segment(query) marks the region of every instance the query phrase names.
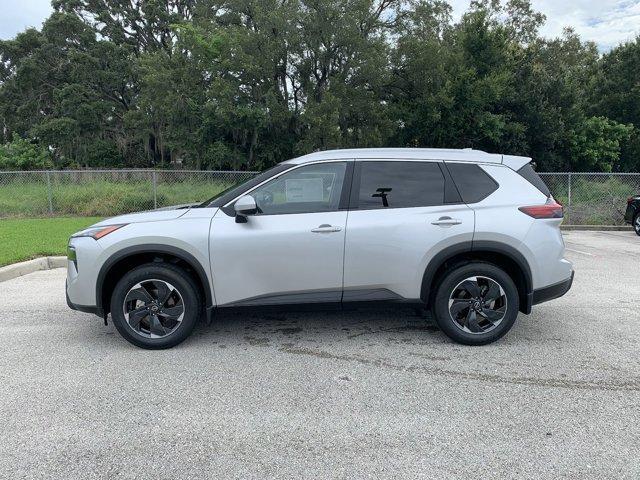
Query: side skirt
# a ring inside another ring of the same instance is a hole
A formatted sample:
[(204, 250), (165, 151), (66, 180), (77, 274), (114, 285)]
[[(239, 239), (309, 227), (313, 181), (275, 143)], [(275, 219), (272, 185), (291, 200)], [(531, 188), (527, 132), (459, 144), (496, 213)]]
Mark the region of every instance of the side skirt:
[(343, 293), (334, 291), (306, 293), (279, 294), (249, 299), (245, 301), (228, 304), (220, 305), (207, 311), (207, 318), (209, 322), (215, 310), (226, 311), (249, 311), (253, 312), (260, 311), (328, 311), (351, 310), (367, 308), (394, 307), (424, 308), (426, 304), (420, 299), (406, 299), (386, 289), (365, 289), (363, 290), (348, 290)]
[(237, 306), (222, 306), (214, 307), (211, 312), (207, 312), (207, 319), (211, 322), (216, 312), (245, 312), (249, 313), (266, 312), (305, 312), (328, 311), (347, 311), (364, 310), (386, 308), (426, 308), (425, 304), (419, 299), (405, 299), (402, 301), (363, 301), (333, 302), (329, 303), (323, 302), (309, 303), (305, 304), (299, 303), (293, 304)]

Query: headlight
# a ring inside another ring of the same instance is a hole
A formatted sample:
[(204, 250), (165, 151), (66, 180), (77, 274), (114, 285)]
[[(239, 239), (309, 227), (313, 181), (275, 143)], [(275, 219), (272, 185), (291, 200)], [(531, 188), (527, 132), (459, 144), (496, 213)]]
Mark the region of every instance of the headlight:
[(115, 225), (95, 227), (90, 227), (86, 229), (76, 233), (71, 236), (71, 238), (86, 237), (91, 237), (97, 240), (122, 227), (127, 224), (118, 224), (120, 225)]
[(75, 268), (77, 272), (78, 270), (77, 255), (74, 247), (68, 244), (67, 249), (67, 257), (69, 261), (73, 262)]

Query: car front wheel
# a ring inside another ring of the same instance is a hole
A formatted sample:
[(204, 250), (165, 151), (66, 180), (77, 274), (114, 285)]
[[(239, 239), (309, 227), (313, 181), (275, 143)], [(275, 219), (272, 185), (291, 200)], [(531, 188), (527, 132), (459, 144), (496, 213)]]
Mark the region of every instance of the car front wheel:
[(158, 263), (150, 263), (136, 268), (124, 275), (117, 284), (112, 295), (111, 304), (111, 313), (114, 324), (121, 335), (132, 344), (147, 349), (161, 349), (173, 347), (187, 338), (192, 331), (202, 312), (202, 305), (199, 290), (191, 276), (184, 270), (172, 264)]
[(503, 270), (492, 264), (480, 262), (473, 262), (455, 268), (444, 276), (437, 290), (433, 303), (434, 316), (439, 326), (448, 337), (459, 343), (470, 345), (483, 345), (496, 341), (508, 332), (515, 322), (519, 309), (518, 291), (511, 277)]
[(640, 236), (640, 213), (637, 213), (635, 217), (633, 223), (634, 230), (637, 235)]

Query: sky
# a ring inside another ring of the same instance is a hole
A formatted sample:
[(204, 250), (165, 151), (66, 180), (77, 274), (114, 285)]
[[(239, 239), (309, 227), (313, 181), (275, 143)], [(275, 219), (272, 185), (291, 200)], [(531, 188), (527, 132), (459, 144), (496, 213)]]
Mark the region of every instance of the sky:
[[(546, 15), (547, 19), (541, 32), (544, 36), (553, 37), (560, 35), (564, 27), (572, 26), (582, 39), (595, 41), (601, 51), (607, 51), (619, 43), (633, 39), (640, 34), (640, 0), (531, 0), (534, 9)], [(13, 37), (19, 32), (29, 27), (40, 27), (42, 22), (51, 12), (50, 0), (0, 0), (0, 39), (8, 39)], [(448, 0), (454, 11), (454, 17), (458, 18), (468, 8), (469, 0)]]
[[(618, 44), (633, 39), (640, 34), (640, 0), (531, 0), (533, 9), (544, 14), (546, 18), (546, 24), (540, 29), (541, 34), (547, 37), (556, 37), (562, 34), (562, 30), (566, 27), (573, 27), (583, 40), (595, 41), (600, 51), (607, 51)], [(454, 10), (454, 15), (457, 19), (468, 7), (470, 0), (448, 0)]]

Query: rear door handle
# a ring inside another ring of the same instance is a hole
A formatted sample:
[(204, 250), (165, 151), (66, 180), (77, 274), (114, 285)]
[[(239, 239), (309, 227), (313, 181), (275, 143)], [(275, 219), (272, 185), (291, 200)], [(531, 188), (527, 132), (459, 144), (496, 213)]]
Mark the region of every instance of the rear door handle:
[(432, 225), (442, 226), (445, 227), (449, 226), (458, 225), (462, 223), (462, 221), (458, 219), (454, 219), (450, 217), (446, 216), (442, 216), (444, 217), (440, 217), (437, 221), (431, 222)]
[(312, 229), (311, 232), (316, 233), (326, 233), (339, 232), (343, 229), (342, 228), (337, 226), (332, 226), (328, 224), (324, 224), (320, 225), (316, 228)]

